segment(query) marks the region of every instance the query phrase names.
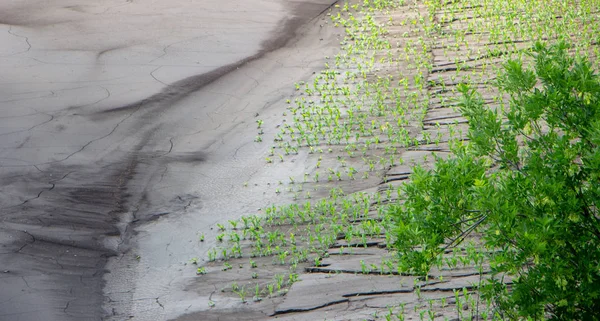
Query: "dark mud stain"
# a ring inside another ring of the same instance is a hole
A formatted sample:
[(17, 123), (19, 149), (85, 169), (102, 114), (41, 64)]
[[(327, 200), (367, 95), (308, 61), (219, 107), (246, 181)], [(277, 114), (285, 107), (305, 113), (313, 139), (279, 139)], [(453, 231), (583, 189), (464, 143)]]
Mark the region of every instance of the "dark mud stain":
[(189, 77), (181, 80), (169, 85), (160, 92), (142, 100), (122, 106), (106, 109), (95, 114), (93, 118), (98, 119), (98, 116), (109, 114), (121, 115), (123, 113), (128, 113), (137, 111), (142, 108), (149, 109), (153, 107), (166, 108), (172, 106), (178, 102), (229, 73), (241, 67), (250, 62), (261, 58), (268, 53), (283, 47), (296, 36), (297, 29), (310, 20), (318, 16), (334, 5), (335, 1), (325, 4), (314, 4), (300, 3), (292, 4), (294, 7), (294, 16), (290, 18), (282, 20), (277, 28), (278, 32), (274, 37), (264, 41), (261, 45), (261, 50), (253, 55), (231, 64), (223, 66), (206, 73)]
[[(133, 179), (144, 171), (163, 167), (172, 162), (199, 163), (206, 159), (203, 152), (175, 153), (148, 153), (141, 151), (152, 136), (147, 134), (128, 156), (117, 161), (65, 166), (57, 164), (43, 171), (22, 171), (0, 177), (0, 184), (13, 195), (33, 195), (18, 204), (0, 208), (2, 214), (0, 224), (0, 320), (100, 320), (107, 313), (101, 309), (105, 299), (103, 293), (104, 282), (102, 278), (108, 258), (128, 251), (127, 241), (133, 234), (133, 229), (127, 228), (122, 230), (117, 227), (122, 220), (123, 213), (133, 213), (131, 224), (142, 224), (172, 213), (183, 213), (191, 208), (196, 209), (200, 204), (198, 196), (187, 194), (178, 196), (151, 212), (138, 212), (140, 206), (147, 201), (138, 184), (132, 184)], [(106, 242), (108, 238), (116, 239), (119, 245), (108, 248)]]
[[(135, 103), (106, 110), (93, 116), (101, 118), (142, 109), (149, 111), (145, 114), (137, 114), (132, 130), (141, 130), (145, 133), (136, 148), (124, 157), (114, 156), (93, 163), (69, 165), (57, 163), (37, 171), (25, 168), (2, 172), (0, 179), (0, 204), (16, 195), (26, 196), (19, 205), (0, 206), (0, 320), (52, 321), (87, 320), (101, 320), (107, 311), (101, 310), (105, 299), (103, 294), (105, 266), (109, 258), (127, 251), (127, 246), (122, 246), (132, 235), (131, 228), (121, 228), (124, 213), (134, 213), (130, 224), (137, 224), (157, 219), (170, 213), (185, 211), (199, 202), (195, 195), (178, 196), (162, 208), (146, 213), (137, 213), (146, 200), (143, 185), (134, 182), (145, 175), (151, 175), (170, 162), (199, 163), (207, 158), (202, 152), (182, 153), (145, 153), (141, 150), (148, 144), (154, 144), (153, 137), (158, 127), (149, 128), (161, 110), (169, 107), (222, 76), (285, 45), (295, 34), (298, 27), (327, 9), (330, 5), (298, 5), (296, 16), (281, 23), (280, 32), (272, 39), (263, 43), (261, 51), (250, 57), (207, 73), (178, 81), (157, 94)], [(0, 13), (0, 23), (15, 25), (35, 24), (20, 16), (9, 17)], [(106, 241), (116, 239), (118, 244), (109, 245)]]
[(96, 60), (100, 59), (102, 56), (113, 51), (121, 50), (127, 48), (131, 46), (129, 45), (123, 45), (121, 46), (116, 46), (104, 49), (98, 52), (96, 56)]
[(182, 152), (184, 153), (170, 154), (161, 157), (162, 161), (167, 162), (195, 163), (202, 162), (206, 160), (206, 154), (202, 152)]
[[(42, 28), (64, 24), (75, 23), (83, 21), (83, 19), (55, 19), (53, 15), (45, 14), (43, 1), (32, 1), (4, 1), (0, 2), (0, 25), (9, 25), (19, 27), (34, 28)], [(70, 10), (67, 8), (62, 8), (65, 10)]]
[[(0, 234), (8, 233), (15, 237), (0, 241), (0, 265), (2, 270), (7, 271), (0, 279), (0, 298), (5, 299), (0, 301), (0, 320), (99, 320), (103, 313), (102, 309), (103, 269), (108, 258), (116, 254), (114, 250), (106, 248), (103, 241), (106, 236), (121, 234), (116, 225), (122, 212), (126, 210), (127, 190), (126, 181), (135, 174), (134, 167), (124, 169), (116, 166), (111, 170), (98, 168), (94, 170), (74, 167), (61, 168), (56, 165), (53, 169), (21, 178), (32, 181), (47, 182), (49, 187), (35, 198), (16, 206), (2, 209), (2, 221), (0, 225)], [(12, 304), (11, 300), (17, 297), (19, 305)]]

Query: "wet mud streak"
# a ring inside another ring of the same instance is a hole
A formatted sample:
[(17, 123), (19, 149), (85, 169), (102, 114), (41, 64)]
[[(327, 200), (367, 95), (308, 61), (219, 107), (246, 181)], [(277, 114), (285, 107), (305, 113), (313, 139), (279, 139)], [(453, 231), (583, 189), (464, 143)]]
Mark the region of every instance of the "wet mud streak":
[[(60, 168), (56, 165), (53, 169), (25, 178), (33, 183), (38, 182), (51, 182), (52, 177), (64, 177), (34, 199), (17, 206), (3, 209), (0, 233), (11, 238), (1, 241), (0, 264), (4, 272), (0, 279), (0, 298), (5, 299), (15, 296), (23, 281), (28, 285), (20, 294), (19, 306), (6, 301), (0, 302), (0, 320), (96, 320), (101, 315), (102, 293), (103, 283), (101, 277), (106, 260), (116, 253), (103, 245), (103, 238), (121, 233), (116, 227), (119, 214), (124, 211), (127, 198), (126, 183), (135, 173), (135, 160), (131, 159), (126, 166), (111, 166), (94, 170), (70, 167)], [(36, 310), (26, 304), (36, 304)], [(55, 309), (62, 306), (62, 310)]]
[[(137, 102), (101, 111), (91, 116), (92, 121), (130, 113), (132, 118), (121, 126), (126, 130), (136, 131), (138, 139), (133, 148), (125, 152), (118, 148), (101, 159), (85, 162), (85, 157), (49, 163), (33, 170), (31, 166), (4, 168), (0, 167), (0, 202), (0, 321), (37, 320), (101, 320), (109, 311), (101, 310), (106, 299), (103, 295), (105, 267), (108, 259), (127, 251), (127, 241), (132, 235), (130, 225), (150, 221), (174, 211), (186, 210), (198, 196), (186, 195), (163, 210), (149, 213), (138, 213), (146, 199), (144, 178), (164, 170), (166, 164), (173, 162), (199, 163), (207, 158), (202, 152), (172, 153), (173, 141), (167, 152), (145, 152), (165, 139), (157, 133), (161, 125), (160, 114), (198, 90), (244, 65), (286, 45), (296, 34), (298, 28), (334, 4), (305, 4), (296, 4), (295, 16), (281, 22), (274, 37), (262, 43), (262, 49), (254, 55), (204, 74), (193, 76), (170, 84), (160, 92)], [(0, 12), (0, 24), (19, 26), (16, 18), (4, 17)], [(30, 195), (13, 205), (3, 200), (13, 199), (13, 195)], [(133, 213), (130, 222), (123, 222), (124, 213)], [(99, 53), (97, 58), (110, 51), (121, 49), (116, 46)], [(29, 25), (28, 20), (20, 25)]]
[[(262, 58), (268, 53), (283, 47), (296, 36), (297, 29), (306, 22), (320, 15), (335, 4), (336, 0), (329, 4), (296, 4), (294, 9), (295, 15), (291, 18), (282, 20), (276, 30), (279, 30), (275, 36), (270, 39), (264, 41), (261, 45), (261, 49), (255, 54), (231, 64), (223, 66), (206, 73), (189, 77), (168, 85), (161, 92), (139, 101), (122, 106), (111, 108), (98, 112), (94, 116), (99, 116), (109, 114), (119, 115), (123, 113), (135, 112), (143, 108), (151, 108), (152, 106), (163, 109), (173, 105), (197, 91), (217, 80), (227, 74), (239, 68), (252, 61)], [(306, 19), (307, 15), (310, 19)]]
[[(15, 185), (15, 180), (25, 180), (26, 189), (36, 188), (41, 184), (48, 185), (37, 196), (18, 205), (3, 208), (0, 233), (9, 238), (0, 240), (0, 260), (3, 272), (0, 278), (0, 320), (100, 320), (104, 312), (101, 307), (104, 300), (102, 293), (104, 285), (102, 277), (107, 259), (117, 254), (117, 248), (108, 248), (105, 242), (107, 238), (116, 237), (122, 241), (127, 236), (117, 227), (122, 214), (130, 210), (128, 204), (134, 191), (130, 191), (128, 184), (136, 176), (142, 148), (150, 137), (146, 136), (127, 157), (117, 162), (99, 162), (85, 165), (55, 165), (46, 170), (14, 177), (10, 179), (0, 178), (3, 186)], [(26, 282), (27, 286), (19, 301), (24, 306), (12, 305), (6, 298), (14, 297), (22, 282)], [(37, 305), (33, 310), (27, 303)]]

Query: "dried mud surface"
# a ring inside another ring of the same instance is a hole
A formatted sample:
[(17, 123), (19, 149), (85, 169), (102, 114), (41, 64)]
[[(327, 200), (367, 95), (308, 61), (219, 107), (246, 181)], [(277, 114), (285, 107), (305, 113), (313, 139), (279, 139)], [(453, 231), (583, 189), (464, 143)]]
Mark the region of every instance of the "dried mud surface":
[(104, 0), (82, 5), (81, 1), (8, 1), (0, 3), (0, 199), (0, 320), (164, 320), (186, 313), (187, 304), (179, 297), (187, 274), (174, 267), (189, 259), (188, 252), (198, 250), (188, 243), (200, 229), (209, 231), (213, 222), (235, 216), (236, 211), (264, 202), (260, 194), (236, 193), (236, 187), (254, 175), (261, 175), (262, 163), (256, 160), (265, 148), (254, 144), (256, 114), (266, 118), (273, 116), (272, 105), (293, 90), (293, 82), (310, 75), (320, 64), (324, 52), (336, 44), (331, 34), (323, 33), (316, 22), (320, 13), (331, 5), (332, 1), (168, 1)]
[[(353, 244), (339, 237), (319, 262), (300, 262), (297, 282), (266, 295), (263, 289), (290, 270), (273, 256), (250, 258), (230, 259), (225, 270), (223, 261), (207, 259), (222, 226), (245, 215), (264, 214), (264, 206), (298, 202), (297, 197), (282, 191), (289, 177), (313, 177), (317, 155), (303, 150), (278, 162), (264, 162), (273, 140), (286, 123), (286, 101), (302, 97), (293, 87), (297, 81), (313, 82), (327, 60), (339, 52), (344, 30), (331, 26), (332, 1), (206, 1), (201, 4), (177, 0), (144, 3), (133, 0), (104, 0), (90, 6), (62, 0), (50, 4), (42, 1), (0, 3), (0, 125), (0, 203), (0, 320), (385, 320), (388, 313), (400, 316), (403, 305), (405, 320), (420, 320), (420, 311), (435, 311), (425, 317), (456, 320), (473, 313), (465, 300), (479, 300), (472, 286), (490, 272), (467, 265), (452, 269), (432, 270), (428, 280), (379, 268), (390, 255), (383, 235)], [(428, 12), (424, 5), (373, 15), (381, 25), (391, 21), (386, 38), (399, 47), (424, 38), (433, 68), (423, 76), (430, 100), (426, 110), (405, 127), (419, 144), (394, 153), (406, 163), (390, 165), (364, 179), (297, 183), (312, 192), (313, 201), (326, 197), (333, 186), (350, 193), (378, 195), (387, 202), (397, 201), (392, 192), (410, 177), (411, 165), (432, 166), (432, 155), (449, 156), (449, 130), (466, 132), (467, 123), (450, 102), (461, 75), (501, 62), (504, 55), (464, 57), (488, 45), (485, 34), (466, 34), (470, 49), (457, 42), (449, 54), (439, 41), (398, 22)], [(408, 79), (418, 74), (413, 61), (397, 59), (392, 66), (377, 62), (369, 79), (402, 73)], [(468, 28), (472, 8), (467, 8), (454, 19), (441, 23), (440, 32)], [(482, 78), (477, 88), (492, 109), (494, 93)], [(255, 143), (258, 121), (264, 122), (263, 143)], [(336, 163), (337, 150), (322, 160), (324, 168)], [(377, 219), (379, 204), (371, 204), (366, 218)], [(358, 158), (348, 158), (348, 166), (358, 168), (364, 165)], [(253, 300), (253, 285), (261, 285), (260, 300)], [(516, 42), (518, 48), (530, 45), (527, 39)], [(201, 266), (207, 274), (194, 275)], [(376, 52), (377, 61), (387, 53)], [(441, 137), (434, 145), (429, 138)]]
[[(352, 245), (338, 239), (318, 264), (311, 261), (299, 263), (298, 282), (268, 294), (263, 290), (278, 275), (287, 275), (289, 265), (279, 264), (276, 256), (228, 259), (228, 269), (222, 261), (201, 262), (198, 266), (204, 266), (206, 274), (201, 275), (186, 289), (194, 293), (204, 307), (202, 311), (193, 312), (175, 320), (386, 320), (393, 319), (409, 320), (432, 319), (460, 320), (469, 315), (478, 315), (483, 303), (478, 297), (475, 285), (490, 275), (489, 266), (483, 264), (481, 270), (472, 265), (461, 265), (452, 269), (432, 270), (428, 280), (377, 268), (391, 254), (386, 248), (386, 240), (372, 236), (367, 242)], [(484, 34), (468, 34), (465, 41), (469, 47), (450, 41), (450, 46), (457, 46), (448, 55), (438, 39), (426, 39), (432, 64), (432, 71), (424, 75), (426, 90), (432, 98), (420, 124), (411, 129), (411, 135), (421, 142), (418, 146), (399, 150), (398, 157), (405, 160), (405, 164), (392, 165), (378, 177), (362, 180), (327, 183), (304, 183), (308, 187), (322, 186), (340, 187), (349, 193), (358, 192), (381, 195), (386, 202), (395, 201), (395, 197), (389, 198), (388, 190), (393, 191), (410, 177), (412, 165), (432, 166), (433, 154), (444, 158), (451, 152), (448, 144), (449, 130), (467, 132), (467, 123), (450, 101), (456, 95), (453, 91), (458, 83), (455, 79), (475, 71), (485, 74), (482, 70), (482, 61), (497, 68), (502, 61), (502, 52), (496, 57), (482, 55), (462, 60), (469, 52), (475, 52), (489, 45)], [(408, 61), (395, 63), (394, 68), (376, 64), (376, 73), (370, 74), (373, 78), (396, 74), (399, 68), (407, 79), (417, 73)], [(405, 34), (411, 32), (410, 26), (394, 24), (388, 26), (389, 33), (384, 36), (393, 42), (414, 41), (419, 37), (426, 37), (424, 32), (407, 38)], [(493, 98), (498, 93), (486, 82), (494, 78), (483, 78), (474, 85), (490, 108), (497, 107)], [(471, 19), (472, 14), (468, 7), (455, 19), (441, 24), (441, 31), (452, 29), (467, 29), (465, 21)], [(401, 7), (387, 15), (375, 16), (382, 25), (389, 20), (397, 22), (413, 17), (415, 13)], [(286, 157), (285, 162), (271, 168), (279, 168), (290, 162), (315, 163), (317, 156), (300, 152), (296, 157)], [(519, 49), (532, 45), (528, 39), (514, 42)], [(361, 167), (361, 161), (349, 158), (348, 166)], [(260, 285), (260, 299), (253, 298), (255, 284)], [(368, 215), (376, 219), (378, 206), (372, 206)], [(441, 137), (441, 142), (431, 143), (424, 137)], [(315, 167), (307, 165), (306, 172), (313, 178)], [(192, 273), (197, 266), (187, 262), (186, 267)], [(471, 311), (474, 305), (468, 305), (466, 300), (474, 300), (477, 311)], [(427, 7), (416, 5), (423, 15), (427, 12)], [(432, 311), (433, 315), (423, 315), (422, 311)], [(323, 163), (332, 160), (324, 155)], [(254, 261), (256, 267), (250, 267), (249, 261)], [(284, 233), (289, 226), (281, 226)], [(444, 87), (440, 83), (441, 78), (445, 80)], [(510, 277), (504, 280), (510, 285)], [(314, 77), (307, 81), (310, 85)]]

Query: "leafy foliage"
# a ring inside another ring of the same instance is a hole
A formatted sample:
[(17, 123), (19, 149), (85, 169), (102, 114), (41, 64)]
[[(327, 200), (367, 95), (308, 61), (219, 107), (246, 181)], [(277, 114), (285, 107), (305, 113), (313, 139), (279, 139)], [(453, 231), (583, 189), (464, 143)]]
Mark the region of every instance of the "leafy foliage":
[[(481, 236), (479, 252), (490, 264), (494, 277), (482, 285), (483, 294), (494, 298), (504, 317), (510, 319), (522, 318), (568, 320), (597, 320), (600, 309), (600, 220), (597, 203), (600, 198), (600, 80), (585, 57), (571, 57), (564, 42), (550, 46), (537, 42), (530, 54), (534, 59), (534, 69), (528, 69), (518, 60), (508, 61), (496, 85), (510, 97), (509, 108), (486, 108), (480, 94), (465, 85), (458, 88), (462, 94), (461, 111), (469, 122), (468, 143), (454, 145), (454, 156), (444, 159), (438, 159), (433, 169), (415, 168), (411, 182), (404, 186), (406, 202), (392, 206), (391, 211), (396, 220), (396, 246), (400, 254), (401, 267), (408, 272), (427, 273), (433, 265), (438, 264), (444, 251), (461, 243), (469, 235)], [(513, 283), (509, 290), (502, 280), (505, 275), (513, 279)]]

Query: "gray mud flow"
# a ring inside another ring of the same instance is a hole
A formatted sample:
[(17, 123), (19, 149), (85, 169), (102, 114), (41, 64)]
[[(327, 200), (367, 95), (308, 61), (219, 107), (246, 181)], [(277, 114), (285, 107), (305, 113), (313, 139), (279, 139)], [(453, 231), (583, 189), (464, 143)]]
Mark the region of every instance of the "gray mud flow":
[[(233, 160), (243, 169), (245, 160), (238, 155), (252, 155), (261, 149), (251, 148), (244, 154), (244, 148), (252, 145), (255, 115), (282, 98), (295, 80), (312, 72), (316, 64), (308, 54), (288, 65), (283, 60), (294, 55), (299, 31), (332, 4), (331, 0), (307, 1), (267, 0), (207, 0), (203, 1), (163, 0), (148, 2), (133, 0), (99, 0), (85, 4), (77, 0), (31, 1), (0, 1), (0, 320), (159, 320), (184, 314), (183, 307), (162, 301), (161, 295), (171, 295), (171, 283), (157, 277), (155, 290), (135, 265), (141, 262), (150, 270), (153, 264), (143, 262), (155, 244), (143, 238), (145, 226), (157, 227), (161, 220), (178, 220), (212, 206), (203, 191), (230, 188), (214, 182), (237, 182), (245, 177), (226, 177), (231, 168), (222, 170), (222, 177), (214, 168)], [(266, 57), (283, 48), (289, 50), (276, 59)], [(257, 79), (268, 78), (272, 85), (261, 87)], [(280, 70), (275, 79), (265, 70)], [(318, 41), (305, 46), (319, 47)], [(139, 292), (143, 285), (152, 289)]]

